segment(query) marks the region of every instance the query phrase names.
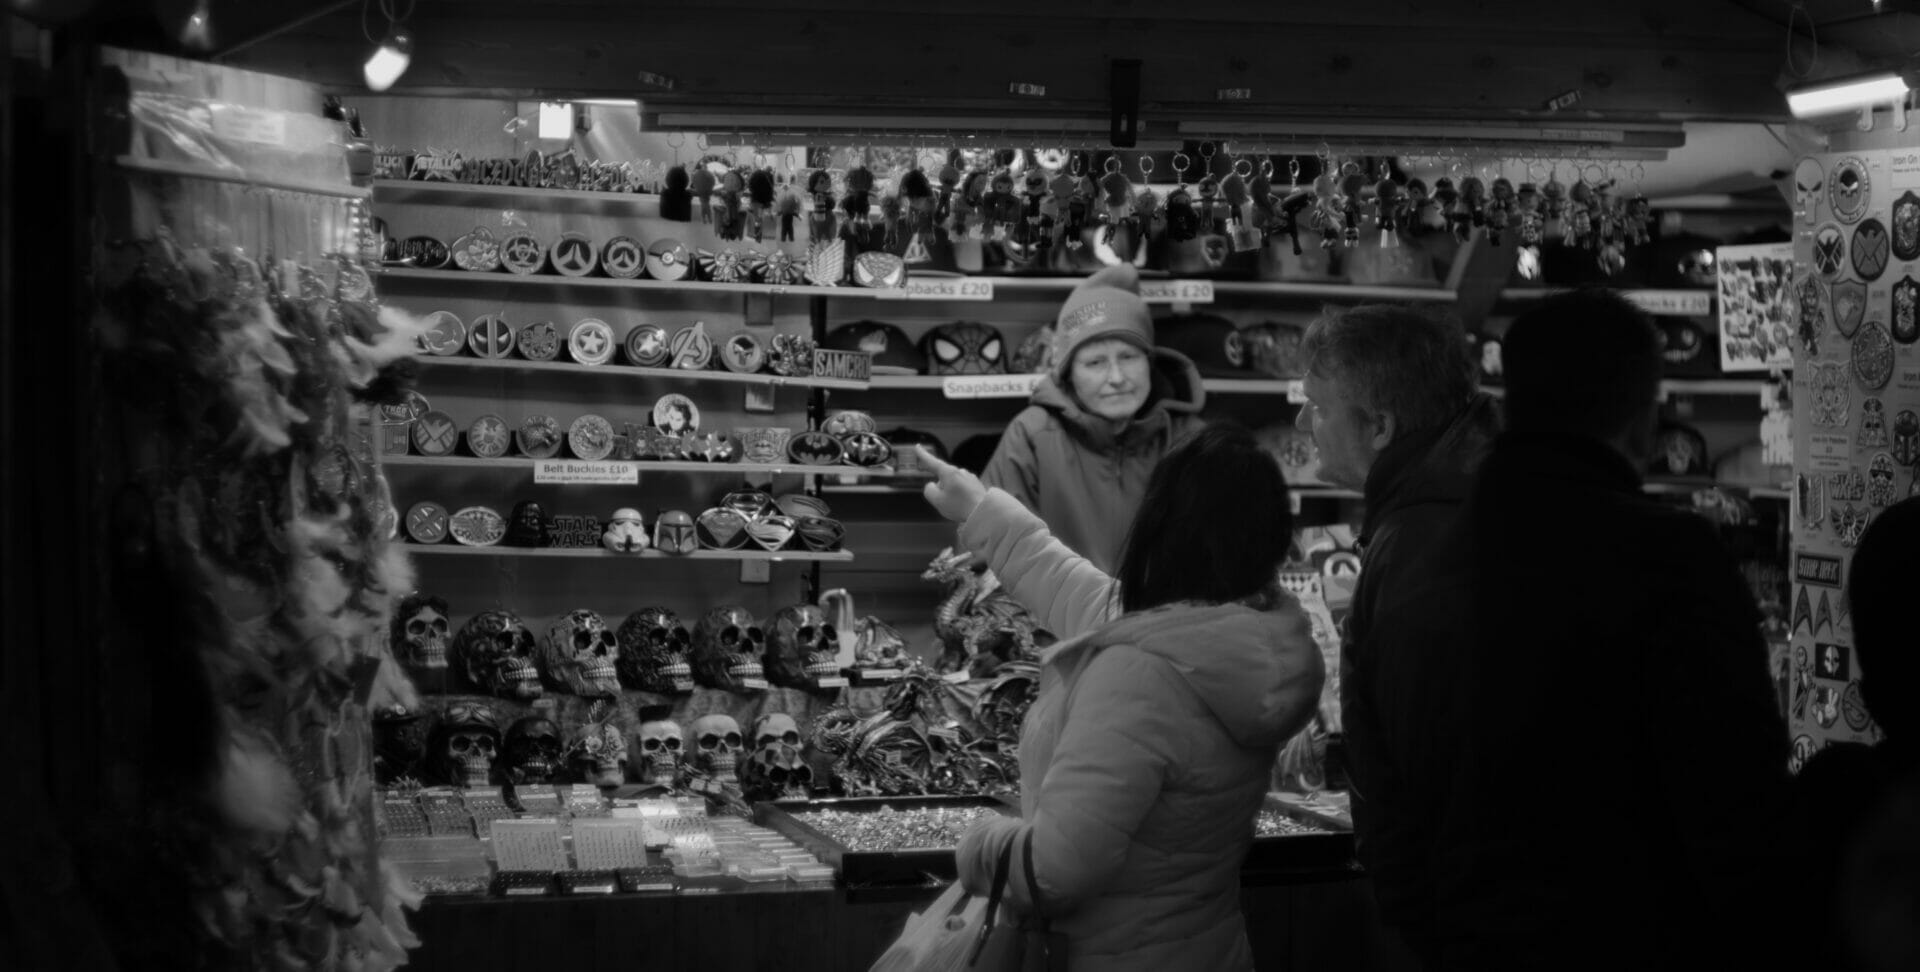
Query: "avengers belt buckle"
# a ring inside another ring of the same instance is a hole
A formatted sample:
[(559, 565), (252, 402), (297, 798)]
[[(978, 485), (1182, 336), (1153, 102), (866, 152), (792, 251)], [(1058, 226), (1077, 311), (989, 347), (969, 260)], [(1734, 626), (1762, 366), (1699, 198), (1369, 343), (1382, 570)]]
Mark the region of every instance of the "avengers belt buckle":
[(746, 532), (747, 520), (734, 510), (717, 507), (704, 511), (697, 520), (698, 537), (702, 546), (713, 549), (738, 549), (749, 539)]
[(867, 412), (844, 410), (831, 413), (821, 424), (821, 430), (837, 437), (843, 437), (856, 433), (872, 433), (877, 431), (877, 423)]
[(755, 489), (731, 491), (722, 498), (720, 506), (740, 513), (744, 518), (751, 520), (769, 514), (774, 508), (772, 499), (766, 491)]
[(548, 320), (530, 324), (520, 329), (516, 341), (520, 356), (531, 361), (552, 361), (558, 357), (560, 342), (558, 331), (554, 324)]
[(684, 279), (691, 269), (690, 258), (686, 247), (677, 241), (669, 239), (655, 241), (648, 249), (646, 259), (646, 270), (651, 277), (664, 281), (674, 281)]
[(627, 236), (616, 236), (605, 245), (600, 256), (600, 266), (608, 276), (618, 279), (632, 279), (638, 277), (646, 268), (646, 253), (637, 240)]
[(562, 234), (552, 245), (547, 254), (547, 260), (561, 275), (572, 277), (582, 277), (590, 275), (599, 265), (597, 251), (592, 241), (583, 233), (569, 231)]
[(692, 517), (684, 511), (670, 510), (661, 513), (655, 520), (654, 547), (664, 553), (678, 555), (689, 554), (699, 547), (696, 525)]
[(782, 514), (771, 514), (747, 523), (746, 530), (755, 543), (768, 551), (777, 551), (786, 546), (796, 532), (796, 523), (793, 518)]
[(611, 328), (604, 321), (589, 317), (578, 321), (570, 330), (568, 342), (569, 353), (576, 362), (591, 366), (605, 365), (611, 358), (615, 345)]
[(897, 289), (903, 286), (906, 278), (906, 267), (901, 257), (883, 251), (870, 251), (859, 254), (854, 260), (854, 280), (859, 286), (877, 289)]
[(842, 442), (845, 462), (852, 465), (867, 467), (877, 467), (885, 464), (893, 458), (893, 451), (891, 445), (887, 440), (873, 432), (859, 432), (843, 437)]
[(444, 412), (433, 409), (415, 420), (412, 427), (413, 443), (417, 452), (424, 456), (447, 456), (452, 454), (457, 446), (459, 438), (459, 429), (452, 417)]
[(712, 341), (705, 332), (704, 321), (696, 323), (675, 333), (670, 344), (671, 368), (686, 370), (705, 370), (711, 361), (713, 349)]
[(514, 233), (506, 237), (499, 246), (499, 262), (511, 273), (517, 275), (532, 275), (543, 268), (546, 258), (546, 248), (532, 234), (523, 231)]
[(515, 433), (515, 443), (521, 453), (532, 458), (550, 458), (558, 452), (562, 440), (561, 431), (557, 422), (553, 417), (545, 415), (531, 415), (524, 419), (521, 426)]
[(793, 437), (788, 448), (789, 457), (797, 464), (816, 466), (829, 466), (839, 464), (844, 456), (844, 449), (840, 440), (827, 433), (819, 431), (810, 431)]
[(601, 416), (590, 414), (578, 417), (569, 427), (567, 439), (569, 448), (578, 459), (596, 461), (606, 459), (614, 447), (614, 435), (611, 423)]
[(750, 374), (758, 372), (765, 363), (766, 357), (765, 350), (751, 334), (741, 333), (729, 337), (722, 346), (721, 359), (724, 366), (729, 370), (737, 373)]
[(488, 314), (476, 318), (468, 330), (468, 346), (476, 356), (489, 359), (506, 359), (515, 348), (516, 338), (513, 329), (500, 314)]
[(459, 317), (447, 311), (435, 311), (425, 317), (428, 329), (419, 336), (420, 347), (425, 353), (435, 356), (456, 356), (466, 344), (466, 328)]
[(495, 414), (486, 414), (475, 420), (469, 427), (467, 433), (468, 448), (476, 457), (492, 459), (504, 456), (512, 440), (512, 436), (504, 419)]
[(498, 544), (505, 535), (505, 521), (495, 510), (482, 506), (473, 506), (464, 508), (452, 515), (449, 521), (449, 532), (459, 544), (470, 546), (492, 546)]
[(637, 367), (658, 368), (665, 366), (671, 355), (670, 344), (665, 329), (653, 324), (641, 324), (630, 329), (623, 344), (624, 352), (629, 363)]

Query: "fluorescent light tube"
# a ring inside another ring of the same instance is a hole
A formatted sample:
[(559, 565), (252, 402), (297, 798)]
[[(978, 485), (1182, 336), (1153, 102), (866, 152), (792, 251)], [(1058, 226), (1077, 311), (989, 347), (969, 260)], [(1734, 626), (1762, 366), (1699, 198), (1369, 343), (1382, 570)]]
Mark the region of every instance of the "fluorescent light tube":
[(364, 65), (364, 79), (369, 89), (376, 92), (387, 90), (402, 76), (409, 66), (412, 44), (410, 35), (402, 29), (392, 29), (370, 55)]
[(1889, 73), (1842, 80), (1789, 91), (1787, 95), (1789, 109), (1795, 117), (1808, 117), (1839, 113), (1877, 105), (1890, 104), (1905, 97), (1911, 89), (1905, 79), (1898, 74)]

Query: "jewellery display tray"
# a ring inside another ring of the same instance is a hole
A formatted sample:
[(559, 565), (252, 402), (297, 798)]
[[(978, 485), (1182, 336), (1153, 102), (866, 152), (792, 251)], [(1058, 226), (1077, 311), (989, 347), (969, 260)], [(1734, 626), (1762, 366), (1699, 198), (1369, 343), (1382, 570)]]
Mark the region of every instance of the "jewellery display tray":
[(987, 807), (1011, 816), (1019, 815), (1018, 803), (991, 796), (898, 796), (761, 802), (754, 806), (754, 822), (782, 834), (836, 869), (846, 887), (927, 883), (929, 877), (948, 880), (958, 876), (953, 847), (887, 851), (854, 851), (798, 819), (794, 814), (825, 810), (859, 813), (895, 809)]
[(1263, 809), (1283, 814), (1303, 823), (1322, 828), (1327, 832), (1256, 837), (1242, 865), (1243, 875), (1294, 871), (1302, 869), (1343, 868), (1353, 864), (1355, 847), (1351, 824), (1336, 817), (1319, 813), (1278, 799), (1270, 792), (1263, 805)]

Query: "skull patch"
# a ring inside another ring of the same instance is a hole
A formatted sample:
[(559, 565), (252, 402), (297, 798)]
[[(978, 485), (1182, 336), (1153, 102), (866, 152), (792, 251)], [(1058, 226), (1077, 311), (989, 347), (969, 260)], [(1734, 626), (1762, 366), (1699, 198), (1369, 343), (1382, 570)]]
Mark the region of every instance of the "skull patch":
[(548, 628), (539, 659), (541, 675), (550, 687), (585, 697), (615, 696), (619, 689), (617, 677), (618, 643), (597, 612), (580, 608), (563, 616)]
[(484, 611), (473, 617), (461, 628), (452, 645), (452, 656), (455, 666), (471, 686), (503, 698), (529, 700), (543, 693), (536, 661), (537, 653), (534, 635), (510, 610)]

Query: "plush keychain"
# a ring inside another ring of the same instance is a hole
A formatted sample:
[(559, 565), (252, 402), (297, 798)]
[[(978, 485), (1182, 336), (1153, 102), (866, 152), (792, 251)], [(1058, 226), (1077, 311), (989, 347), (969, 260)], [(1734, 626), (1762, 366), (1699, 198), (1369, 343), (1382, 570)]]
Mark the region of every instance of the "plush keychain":
[(1248, 225), (1258, 233), (1263, 244), (1278, 226), (1278, 214), (1275, 206), (1277, 201), (1272, 183), (1273, 165), (1270, 159), (1263, 160), (1257, 173), (1249, 182), (1250, 206), (1247, 217)]
[(766, 169), (755, 169), (747, 179), (748, 211), (748, 234), (754, 242), (762, 242), (764, 238), (765, 220), (775, 204), (775, 187), (773, 173)]
[(782, 186), (777, 207), (779, 223), (779, 241), (784, 242), (791, 242), (795, 240), (795, 228), (799, 217), (805, 206), (793, 182), (789, 181)]
[(835, 238), (835, 200), (831, 173), (821, 168), (810, 175), (807, 182), (807, 190), (812, 202), (809, 220), (810, 247), (825, 246)]
[(1650, 239), (1650, 226), (1653, 220), (1649, 201), (1642, 195), (1636, 193), (1627, 205), (1624, 221), (1628, 243), (1637, 246), (1649, 244)]
[(1195, 187), (1198, 197), (1196, 208), (1202, 232), (1208, 235), (1220, 235), (1224, 233), (1226, 221), (1225, 205), (1220, 201), (1220, 181), (1214, 176), (1209, 174), (1200, 178)]
[(692, 217), (691, 195), (689, 191), (689, 175), (685, 167), (676, 165), (667, 172), (660, 195), (660, 215), (664, 219), (680, 222), (690, 222)]
[[(1121, 225), (1131, 225), (1135, 219), (1133, 206), (1134, 192), (1131, 181), (1121, 172), (1117, 157), (1109, 159), (1108, 169), (1100, 181), (1102, 207), (1100, 217), (1102, 228), (1100, 237), (1102, 242), (1111, 245)], [(1137, 226), (1134, 237), (1138, 238)]]
[(1084, 247), (1083, 237), (1086, 226), (1093, 213), (1098, 192), (1093, 180), (1083, 172), (1075, 173), (1072, 180), (1072, 191), (1066, 203), (1066, 215), (1062, 236), (1066, 239), (1068, 250), (1078, 250)]
[(1400, 230), (1404, 222), (1405, 202), (1400, 185), (1384, 175), (1375, 186), (1375, 210), (1380, 233), (1379, 245), (1383, 248), (1400, 246)]
[(1471, 239), (1473, 228), (1484, 225), (1486, 190), (1484, 181), (1476, 176), (1469, 175), (1463, 178), (1459, 185), (1459, 196), (1449, 217), (1456, 239), (1465, 242)]
[(1035, 167), (1023, 175), (1020, 195), (1022, 202), (1022, 219), (1015, 227), (1013, 239), (1030, 253), (1044, 249), (1050, 236), (1054, 220), (1048, 213), (1048, 204), (1052, 197), (1052, 190), (1045, 172)]
[(846, 178), (846, 194), (841, 204), (845, 217), (841, 234), (847, 238), (851, 249), (856, 251), (865, 250), (870, 233), (874, 176), (870, 169), (863, 165), (849, 171)]
[(1222, 229), (1236, 252), (1257, 249), (1259, 245), (1259, 236), (1252, 230), (1249, 210), (1251, 195), (1246, 178), (1239, 168), (1251, 165), (1243, 159), (1235, 161), (1235, 168), (1223, 179), (1221, 188), (1225, 217)]
[(1359, 238), (1359, 224), (1364, 192), (1367, 186), (1366, 177), (1357, 165), (1350, 162), (1340, 182), (1341, 218), (1342, 225), (1341, 239), (1344, 246), (1351, 247), (1357, 245)]
[(1324, 172), (1315, 178), (1313, 185), (1313, 204), (1309, 224), (1321, 234), (1321, 248), (1332, 249), (1339, 245), (1344, 214), (1344, 202), (1339, 196), (1337, 184), (1331, 175)]
[(1516, 230), (1520, 246), (1537, 248), (1543, 240), (1540, 193), (1534, 182), (1521, 182), (1515, 197)]
[(691, 172), (688, 190), (700, 202), (701, 221), (712, 225), (712, 216), (711, 197), (716, 187), (716, 178), (703, 162)]
[(745, 180), (738, 170), (729, 170), (719, 178), (715, 196), (713, 226), (718, 236), (724, 240), (736, 240), (741, 238), (743, 221), (742, 208), (745, 185)]
[(909, 264), (926, 263), (932, 259), (927, 247), (933, 238), (936, 202), (931, 182), (923, 170), (915, 168), (904, 173), (900, 182), (900, 198), (904, 204), (907, 238), (903, 258)]
[(1591, 189), (1584, 179), (1576, 183), (1569, 192), (1562, 235), (1562, 245), (1567, 247), (1592, 245), (1593, 221), (1591, 206), (1593, 197)]
[(1488, 228), (1488, 239), (1490, 246), (1500, 246), (1503, 231), (1510, 225), (1514, 209), (1515, 193), (1513, 185), (1505, 176), (1495, 177), (1491, 185), (1490, 196), (1485, 209), (1485, 221)]

